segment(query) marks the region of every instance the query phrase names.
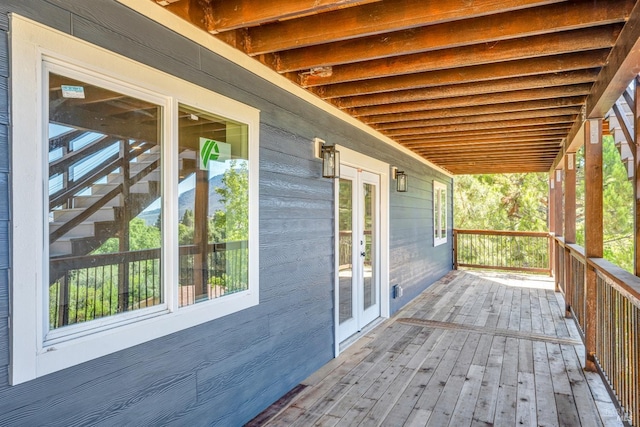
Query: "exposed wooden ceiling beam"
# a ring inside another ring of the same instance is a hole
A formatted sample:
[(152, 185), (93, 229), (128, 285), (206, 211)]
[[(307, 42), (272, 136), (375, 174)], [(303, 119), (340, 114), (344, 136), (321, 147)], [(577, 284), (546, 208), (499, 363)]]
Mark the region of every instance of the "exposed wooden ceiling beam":
[(400, 124), (406, 121), (425, 120), (443, 117), (464, 117), (491, 114), (501, 114), (509, 112), (541, 110), (553, 108), (572, 106), (580, 106), (584, 104), (585, 96), (575, 96), (571, 97), (567, 97), (515, 102), (509, 102), (505, 103), (441, 109), (416, 111), (396, 114), (387, 114), (359, 117), (363, 122), (369, 124), (378, 124), (394, 122)]
[(551, 132), (545, 135), (514, 135), (494, 136), (490, 138), (475, 138), (470, 140), (466, 139), (434, 140), (399, 141), (398, 142), (409, 148), (415, 149), (422, 148), (443, 148), (462, 145), (467, 146), (472, 146), (490, 144), (504, 143), (521, 142), (542, 143), (552, 141), (559, 141), (563, 139), (565, 135), (557, 132)]
[(385, 1), (362, 6), (355, 9), (338, 10), (320, 15), (312, 15), (299, 19), (280, 22), (250, 29), (249, 36), (251, 40), (250, 51), (256, 54), (285, 50), (365, 36), (391, 32), (399, 30), (435, 24), (524, 8), (559, 2), (558, 0), (506, 0), (498, 2), (494, 0), (476, 0), (472, 3), (462, 0), (439, 1), (435, 0), (385, 0)]
[(526, 159), (519, 161), (516, 159), (509, 162), (499, 161), (494, 161), (486, 163), (473, 162), (457, 163), (456, 164), (442, 163), (442, 167), (450, 171), (455, 175), (474, 174), (487, 174), (510, 173), (532, 173), (537, 172), (548, 173), (550, 162), (545, 160), (534, 163)]
[(454, 162), (462, 157), (469, 161), (473, 161), (484, 158), (487, 158), (495, 162), (499, 160), (505, 161), (518, 160), (523, 160), (527, 158), (533, 158), (541, 160), (553, 161), (553, 157), (555, 156), (556, 149), (553, 153), (546, 151), (541, 151), (532, 150), (530, 151), (525, 151), (521, 153), (516, 153), (502, 154), (494, 156), (489, 153), (466, 154), (451, 156), (447, 156), (443, 157), (439, 156), (431, 156), (427, 154), (423, 156), (435, 163), (447, 165), (449, 161)]
[(570, 107), (523, 111), (515, 111), (498, 114), (490, 114), (474, 116), (450, 117), (445, 116), (440, 118), (425, 120), (419, 120), (403, 122), (392, 122), (372, 125), (373, 128), (383, 132), (399, 129), (407, 130), (408, 131), (412, 128), (422, 128), (430, 126), (453, 125), (459, 125), (477, 123), (487, 123), (495, 121), (517, 120), (567, 115), (578, 115), (580, 112), (580, 107), (576, 106)]
[(536, 100), (551, 100), (557, 98), (564, 98), (588, 95), (591, 85), (586, 83), (576, 85), (544, 88), (479, 95), (437, 99), (438, 100), (411, 102), (364, 107), (348, 110), (349, 113), (355, 117), (359, 117), (366, 122), (363, 116), (376, 116), (394, 114), (403, 114), (417, 111), (450, 109), (486, 105), (529, 101)]
[(395, 130), (384, 132), (387, 136), (393, 137), (404, 135), (416, 134), (443, 133), (455, 131), (462, 131), (486, 129), (503, 129), (511, 127), (516, 127), (534, 125), (565, 123), (572, 123), (576, 116), (558, 116), (521, 120), (510, 120), (490, 122), (466, 124), (446, 125), (441, 125), (419, 128), (415, 128), (404, 130)]
[(498, 144), (490, 144), (470, 147), (465, 145), (455, 146), (444, 148), (433, 149), (427, 148), (413, 148), (414, 151), (431, 158), (436, 157), (442, 158), (459, 156), (466, 153), (470, 155), (478, 155), (499, 153), (501, 149), (506, 152), (521, 154), (529, 152), (553, 152), (554, 156), (557, 152), (559, 142), (542, 144), (521, 143), (518, 141), (511, 143), (502, 145)]
[(539, 172), (548, 173), (551, 160), (543, 159), (539, 162), (532, 162), (532, 158), (498, 159), (488, 162), (482, 162), (474, 161), (450, 163), (448, 162), (440, 162), (443, 168), (450, 171), (453, 175), (472, 174), (487, 174), (510, 173), (528, 173)]
[(395, 140), (403, 144), (438, 141), (449, 142), (453, 141), (458, 142), (461, 140), (478, 140), (495, 138), (504, 136), (506, 138), (511, 137), (515, 138), (520, 137), (526, 137), (527, 135), (538, 136), (542, 136), (552, 133), (557, 133), (562, 135), (566, 135), (572, 124), (552, 124), (554, 125), (542, 124), (544, 125), (514, 127), (503, 129), (474, 130), (463, 132), (456, 132), (399, 136), (394, 137)]
[(514, 77), (521, 77), (600, 67), (605, 63), (609, 52), (608, 48), (586, 52), (582, 52), (538, 58), (520, 60), (467, 67), (450, 70), (441, 70), (422, 73), (366, 80), (358, 83), (343, 83), (312, 88), (310, 90), (325, 99), (410, 89), (422, 88), (473, 82), (489, 81)]
[[(586, 102), (585, 117), (594, 118), (604, 117), (606, 113), (625, 90), (629, 84), (640, 72), (640, 4), (638, 2), (631, 12), (627, 23), (623, 29), (615, 45), (611, 50), (610, 59), (599, 75)], [(584, 124), (582, 117), (578, 117), (569, 132), (563, 149), (558, 155), (552, 166), (552, 170), (561, 165), (564, 153), (575, 152), (584, 142)]]
[(465, 83), (446, 86), (423, 88), (376, 94), (338, 98), (332, 100), (335, 106), (343, 109), (366, 106), (388, 104), (446, 98), (450, 97), (467, 96), (510, 91), (550, 87), (594, 82), (600, 69), (584, 69), (573, 71), (524, 77), (516, 77), (476, 83)]
[(355, 5), (359, 5), (381, 1), (379, 0), (280, 0), (276, 1), (268, 0), (259, 1), (255, 0), (200, 0), (199, 2), (208, 15), (207, 30), (212, 33), (231, 30), (236, 28), (249, 27), (266, 23), (293, 18), (315, 13), (328, 11)]
[(469, 19), (462, 22), (451, 22), (378, 35), (278, 52), (275, 68), (279, 72), (286, 72), (311, 69), (317, 67), (343, 64), (462, 46), (470, 44), (487, 43), (515, 38), (621, 22), (625, 21), (635, 2), (631, 0), (595, 0), (587, 2), (570, 2)]
[(640, 2), (632, 10), (629, 19), (612, 50), (607, 63), (603, 68), (594, 85), (593, 91), (587, 100), (586, 117), (591, 118), (603, 118), (616, 101), (624, 92), (630, 83), (640, 72)]
[(614, 24), (552, 34), (548, 34), (489, 43), (484, 43), (434, 51), (342, 65), (333, 66), (330, 74), (299, 73), (299, 84), (304, 87), (309, 87), (404, 74), (415, 73), (521, 59), (539, 57), (605, 48), (611, 48), (618, 36), (623, 24)]

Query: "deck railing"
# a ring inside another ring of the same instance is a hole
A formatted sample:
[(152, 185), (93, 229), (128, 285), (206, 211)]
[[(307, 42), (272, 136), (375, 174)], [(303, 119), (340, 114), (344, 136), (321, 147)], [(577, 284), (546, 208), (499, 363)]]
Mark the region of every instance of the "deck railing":
[[(49, 322), (52, 329), (116, 314), (120, 312), (153, 306), (163, 302), (163, 292), (161, 283), (160, 248), (136, 251), (57, 258), (53, 258), (50, 263), (49, 314)], [(247, 257), (248, 253), (245, 240), (235, 242), (209, 243), (207, 250), (207, 289), (205, 295), (209, 299), (249, 289), (246, 275)], [(180, 288), (179, 299), (179, 306), (193, 304), (200, 296), (195, 294), (194, 259), (201, 249), (195, 245), (184, 245), (179, 247), (180, 266), (178, 279)], [(121, 289), (125, 289), (126, 304), (122, 304)], [(123, 287), (121, 281), (127, 282)]]
[[(620, 404), (625, 420), (634, 425), (640, 425), (640, 279), (607, 261), (600, 258), (586, 258), (583, 248), (574, 244), (566, 244), (560, 239), (556, 239), (557, 247), (564, 252), (564, 291), (568, 317), (572, 317), (578, 326), (585, 340), (589, 337), (593, 338), (594, 348), (586, 350), (592, 352), (597, 366)], [(587, 302), (587, 297), (585, 273), (586, 268), (596, 272), (595, 300)], [(561, 266), (556, 265), (556, 275), (561, 271)], [(587, 323), (592, 324), (592, 330), (587, 329)]]
[[(456, 230), (454, 232), (454, 258), (455, 268), (462, 267), (555, 273), (557, 289), (564, 293), (567, 317), (573, 318), (585, 342), (594, 342), (593, 348), (587, 350), (593, 357), (597, 366), (617, 399), (622, 411), (621, 416), (632, 425), (640, 425), (640, 279), (607, 261), (599, 258), (586, 258), (584, 250), (580, 245), (565, 243), (562, 238), (554, 238), (550, 233), (536, 233), (478, 230)], [(587, 269), (597, 274), (593, 301), (587, 301), (586, 276)], [(593, 325), (589, 331), (587, 324)]]
[(480, 268), (551, 274), (551, 235), (545, 232), (494, 231), (490, 230), (468, 230), (454, 229), (454, 257), (455, 267)]

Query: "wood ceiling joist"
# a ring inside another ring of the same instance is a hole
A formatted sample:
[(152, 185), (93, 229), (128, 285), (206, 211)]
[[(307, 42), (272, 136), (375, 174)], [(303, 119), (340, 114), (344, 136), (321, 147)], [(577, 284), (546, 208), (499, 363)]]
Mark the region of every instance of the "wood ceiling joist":
[(444, 148), (463, 145), (467, 147), (493, 144), (510, 143), (542, 143), (553, 142), (559, 142), (563, 139), (565, 135), (558, 133), (551, 133), (547, 135), (525, 136), (506, 136), (495, 138), (464, 140), (457, 139), (447, 140), (437, 140), (427, 141), (423, 140), (410, 142), (401, 142), (402, 145), (408, 148), (414, 149), (429, 148)]
[(447, 125), (432, 126), (420, 128), (414, 128), (407, 130), (396, 130), (385, 132), (388, 136), (393, 137), (402, 135), (421, 134), (428, 134), (443, 133), (457, 131), (464, 131), (486, 129), (505, 129), (511, 127), (516, 127), (533, 125), (556, 124), (560, 123), (565, 124), (574, 122), (576, 116), (552, 116), (554, 117), (537, 118), (524, 120), (500, 121), (480, 123), (465, 124)]
[[(631, 80), (640, 72), (639, 62), (640, 42), (640, 2), (631, 11), (627, 24), (623, 29), (616, 44), (612, 49), (609, 60), (598, 77), (586, 102), (586, 117), (591, 118), (603, 117), (609, 109), (626, 89)], [(569, 132), (566, 140), (566, 144), (563, 151), (569, 152), (574, 150), (584, 143), (584, 139), (582, 135), (584, 124), (581, 120), (577, 120)], [(553, 165), (554, 169), (559, 165), (564, 153), (560, 152)], [(608, 122), (604, 122), (608, 127)]]
[(505, 0), (500, 2), (493, 0), (476, 0), (472, 3), (462, 0), (439, 1), (435, 0), (385, 0), (385, 1), (362, 6), (355, 9), (338, 10), (320, 15), (313, 15), (298, 19), (270, 24), (250, 29), (249, 35), (251, 42), (249, 49), (254, 54), (260, 54), (303, 47), (412, 28), (525, 8), (567, 1), (563, 0)]
[(615, 23), (625, 21), (635, 2), (631, 0), (597, 0), (586, 2), (572, 2), (552, 5), (469, 19), (462, 22), (451, 22), (350, 40), (328, 43), (279, 52), (275, 70), (282, 73), (310, 69), (317, 67), (343, 64), (462, 46), (471, 44), (488, 43), (509, 39)]
[(600, 67), (605, 64), (609, 50), (605, 49), (560, 55), (539, 58), (535, 58), (474, 66), (448, 70), (444, 70), (367, 80), (360, 83), (343, 83), (312, 88), (310, 90), (322, 98), (326, 99), (411, 89), (475, 82), (489, 81), (514, 77), (522, 77), (584, 69), (590, 69)]
[(581, 96), (563, 97), (556, 98), (528, 100), (524, 101), (453, 108), (447, 108), (432, 110), (431, 109), (409, 112), (394, 114), (386, 114), (360, 117), (360, 120), (368, 124), (398, 123), (400, 125), (405, 122), (433, 119), (443, 117), (465, 117), (492, 114), (503, 114), (509, 112), (518, 112), (550, 109), (583, 105), (586, 95)]
[(330, 73), (300, 73), (298, 83), (304, 87), (309, 87), (348, 82), (404, 74), (408, 74), (500, 62), (539, 57), (606, 48), (610, 48), (614, 43), (622, 27), (620, 23), (552, 34), (548, 34), (522, 38), (434, 51), (342, 65), (333, 66)]
[[(503, 156), (495, 156), (484, 153), (480, 153), (476, 156), (470, 156), (465, 153), (451, 157), (431, 157), (425, 154), (424, 157), (430, 160), (430, 161), (450, 167), (468, 162), (473, 162), (479, 164), (483, 163), (488, 164), (496, 164), (500, 162), (519, 162), (526, 163), (533, 162), (537, 164), (549, 164), (553, 162), (553, 154), (547, 153), (529, 152), (525, 152), (520, 154), (515, 154)], [(486, 157), (489, 161), (487, 162), (482, 162)]]
[[(369, 3), (379, 2), (381, 0), (280, 0), (276, 2), (268, 0), (263, 1), (253, 0), (184, 0), (180, 3), (190, 3), (192, 9), (200, 9), (205, 21), (204, 29), (213, 34), (234, 29), (253, 26), (307, 15), (320, 12), (324, 12), (352, 6), (357, 6)], [(178, 7), (179, 3), (171, 6)]]
[(541, 135), (547, 132), (556, 132), (565, 134), (571, 126), (570, 122), (565, 124), (558, 124), (548, 125), (548, 124), (529, 126), (513, 127), (506, 129), (497, 129), (475, 130), (459, 132), (455, 132), (432, 134), (427, 134), (399, 137), (394, 138), (396, 141), (404, 143), (435, 140), (436, 141), (443, 140), (447, 141), (458, 140), (465, 140), (487, 138), (493, 138), (504, 135), (516, 135), (520, 134), (525, 136), (529, 134), (536, 135)]
[[(455, 174), (460, 174), (459, 169), (464, 169), (474, 166), (476, 173), (513, 173), (536, 172), (548, 172), (553, 161), (547, 158), (543, 158), (538, 161), (533, 161), (537, 157), (531, 156), (529, 157), (518, 157), (494, 158), (487, 161), (480, 161), (480, 159), (469, 159), (466, 161), (449, 161), (443, 160), (439, 162), (445, 168), (452, 171)], [(430, 159), (432, 162), (437, 160)]]
[(490, 159), (483, 161), (476, 159), (472, 161), (443, 162), (442, 166), (456, 174), (465, 173), (464, 171), (474, 170), (476, 172), (465, 172), (478, 174), (489, 173), (512, 173), (535, 172), (548, 172), (552, 162), (545, 158), (537, 161), (533, 158), (527, 158), (523, 159), (514, 159), (514, 161), (507, 163), (500, 159)]
[(554, 143), (540, 144), (529, 144), (516, 142), (504, 144), (492, 144), (481, 146), (475, 146), (471, 147), (464, 145), (454, 146), (447, 148), (429, 149), (415, 148), (413, 151), (431, 158), (437, 156), (445, 157), (450, 156), (459, 156), (466, 153), (473, 154), (483, 153), (488, 154), (513, 153), (517, 151), (517, 153), (523, 153), (528, 151), (533, 152), (550, 152), (557, 153), (559, 141)]
[(510, 164), (502, 169), (492, 168), (490, 169), (485, 167), (481, 168), (480, 167), (472, 168), (462, 168), (460, 167), (449, 169), (452, 174), (457, 175), (483, 174), (514, 173), (530, 172), (531, 173), (548, 173), (549, 169), (548, 165), (544, 166), (540, 166), (536, 168), (528, 167), (530, 168), (523, 168), (518, 165)]
[(480, 95), (493, 93), (570, 85), (594, 82), (599, 72), (599, 68), (593, 68), (564, 72), (523, 77), (516, 77), (483, 82), (475, 82), (456, 84), (445, 86), (423, 88), (340, 98), (336, 98), (331, 101), (338, 107), (344, 109), (377, 105), (429, 100), (465, 96)]
[(594, 90), (587, 100), (586, 115), (590, 118), (603, 118), (616, 101), (625, 91), (632, 80), (637, 76), (640, 71), (640, 2), (632, 11), (628, 22), (611, 52), (609, 60), (594, 84)]
[(554, 99), (573, 98), (566, 102), (572, 103), (574, 97), (585, 97), (588, 93), (591, 84), (576, 85), (497, 93), (493, 94), (438, 99), (438, 100), (403, 103), (364, 107), (348, 110), (352, 116), (357, 117), (366, 122), (367, 117), (377, 117), (394, 115), (397, 119), (406, 114), (428, 111), (440, 111), (445, 112), (456, 109), (505, 104), (514, 103), (546, 100), (552, 103)]
[(436, 119), (411, 121), (405, 122), (394, 122), (372, 125), (374, 129), (384, 132), (399, 129), (403, 129), (422, 128), (430, 126), (459, 125), (477, 123), (486, 123), (498, 121), (532, 119), (536, 118), (569, 115), (578, 115), (582, 108), (578, 106), (571, 106), (571, 107), (509, 112), (498, 114), (490, 114), (474, 116), (452, 117), (444, 117)]

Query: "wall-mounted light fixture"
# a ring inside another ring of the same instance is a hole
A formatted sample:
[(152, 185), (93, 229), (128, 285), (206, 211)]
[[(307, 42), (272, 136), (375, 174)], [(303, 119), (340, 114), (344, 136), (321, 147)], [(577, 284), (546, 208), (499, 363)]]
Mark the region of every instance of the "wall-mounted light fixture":
[(393, 179), (395, 179), (397, 184), (396, 188), (397, 192), (407, 192), (408, 186), (408, 180), (407, 176), (404, 171), (399, 171), (397, 167), (393, 167), (392, 170)]
[(313, 138), (317, 148), (316, 149), (322, 159), (322, 176), (325, 178), (340, 178), (340, 154), (333, 145), (326, 145), (324, 140), (317, 138)]

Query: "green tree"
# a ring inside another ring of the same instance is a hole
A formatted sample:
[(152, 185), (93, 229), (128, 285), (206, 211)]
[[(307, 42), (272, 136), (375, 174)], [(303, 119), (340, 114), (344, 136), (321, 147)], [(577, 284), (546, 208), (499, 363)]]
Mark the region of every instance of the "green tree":
[(215, 190), (224, 206), (224, 210), (215, 212), (214, 219), (215, 229), (219, 232), (223, 231), (226, 241), (248, 240), (248, 207), (249, 203), (248, 194), (249, 185), (248, 180), (248, 167), (247, 162), (232, 161), (229, 169), (226, 170), (222, 179), (222, 185)]
[(530, 173), (528, 174), (499, 174), (465, 175), (457, 176), (454, 181), (454, 224), (456, 228), (469, 229), (530, 231), (547, 231), (548, 186), (546, 173)]
[[(626, 168), (622, 162), (619, 153), (612, 136), (608, 135), (603, 137), (603, 246), (604, 258), (633, 273), (633, 189), (628, 177)], [(577, 154), (577, 188), (576, 192), (577, 202), (576, 226), (577, 230), (577, 243), (584, 246), (584, 199), (585, 191), (584, 168), (584, 159), (583, 148)]]

